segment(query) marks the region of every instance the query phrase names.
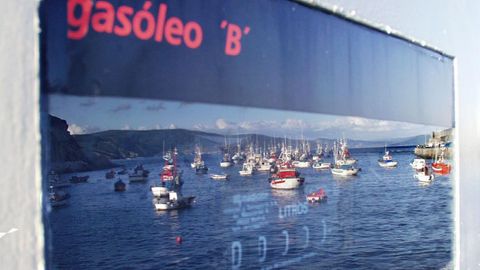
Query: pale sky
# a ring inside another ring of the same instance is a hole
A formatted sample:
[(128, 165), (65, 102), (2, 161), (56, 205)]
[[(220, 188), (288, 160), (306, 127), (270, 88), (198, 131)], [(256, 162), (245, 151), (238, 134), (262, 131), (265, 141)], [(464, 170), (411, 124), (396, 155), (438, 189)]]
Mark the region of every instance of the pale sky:
[(444, 128), (407, 123), (369, 119), (357, 117), (350, 117), (256, 108), (180, 102), (155, 100), (109, 97), (81, 97), (61, 95), (50, 95), (49, 103), (50, 113), (67, 121), (71, 134), (82, 134), (114, 129), (141, 130), (180, 128), (225, 134), (236, 134), (255, 133), (273, 136), (296, 138), (303, 136), (308, 139), (325, 138), (337, 138), (343, 136), (353, 139), (370, 140), (376, 140), (407, 137), (426, 134)]

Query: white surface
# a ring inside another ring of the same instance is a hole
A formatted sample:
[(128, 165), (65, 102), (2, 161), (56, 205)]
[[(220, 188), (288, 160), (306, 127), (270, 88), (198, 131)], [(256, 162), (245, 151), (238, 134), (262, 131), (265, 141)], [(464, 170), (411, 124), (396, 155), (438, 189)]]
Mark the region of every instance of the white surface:
[[(35, 1), (26, 0), (2, 1), (2, 14), (0, 18), (0, 106), (1, 110), (0, 119), (2, 130), (0, 134), (0, 149), (2, 149), (0, 157), (0, 170), (2, 174), (0, 181), (0, 231), (4, 235), (0, 239), (0, 269), (43, 269), (43, 229), (41, 225), (40, 172), (39, 118), (38, 91), (36, 76), (38, 64), (37, 38), (35, 31), (37, 22)], [(25, 190), (31, 191), (25, 196)]]

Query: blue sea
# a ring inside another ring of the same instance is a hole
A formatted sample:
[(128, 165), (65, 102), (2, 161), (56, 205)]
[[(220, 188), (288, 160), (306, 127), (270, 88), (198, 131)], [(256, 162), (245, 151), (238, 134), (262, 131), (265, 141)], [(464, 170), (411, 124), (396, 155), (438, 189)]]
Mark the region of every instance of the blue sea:
[[(117, 161), (131, 169), (141, 162), (151, 173), (147, 183), (128, 184), (124, 193), (113, 192), (113, 180), (104, 179), (106, 170), (81, 173), (76, 175), (91, 175), (88, 183), (71, 185), (67, 190), (71, 195), (68, 206), (52, 209), (48, 216), (49, 229), (47, 236), (50, 245), (48, 267), (54, 269), (321, 269), (440, 269), (451, 266), (453, 238), (452, 195), (452, 177), (438, 175), (430, 185), (421, 185), (414, 177), (409, 164), (414, 157), (412, 151), (393, 151), (394, 159), (399, 160), (399, 166), (391, 170), (378, 167), (377, 161), (382, 154), (380, 150), (354, 151), (353, 154), (362, 170), (357, 177), (337, 178), (328, 171), (317, 171), (311, 168), (299, 170), (305, 178), (305, 185), (300, 189), (288, 191), (272, 190), (268, 184), (268, 173), (258, 173), (250, 177), (239, 177), (240, 165), (224, 169), (219, 168), (220, 154), (203, 155), (210, 173), (228, 173), (231, 177), (226, 181), (211, 180), (207, 175), (196, 175), (188, 163), (194, 156), (179, 156), (179, 162), (185, 184), (182, 189), (183, 195), (197, 196), (191, 208), (166, 212), (156, 212), (149, 186), (159, 182), (159, 175), (164, 162), (159, 158), (151, 158)], [(323, 187), (328, 196), (328, 201), (315, 204), (306, 203), (306, 195)], [(182, 242), (177, 244), (176, 238), (181, 236)], [(127, 184), (129, 177), (122, 176)], [(69, 178), (72, 174), (61, 177)]]

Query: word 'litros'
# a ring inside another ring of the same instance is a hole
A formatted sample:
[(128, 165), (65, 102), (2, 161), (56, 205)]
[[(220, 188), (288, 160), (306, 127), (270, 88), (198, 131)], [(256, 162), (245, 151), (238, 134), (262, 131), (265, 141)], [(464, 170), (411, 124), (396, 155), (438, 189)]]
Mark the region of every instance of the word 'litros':
[(164, 40), (171, 45), (178, 46), (184, 44), (189, 48), (194, 49), (198, 48), (202, 44), (203, 36), (202, 27), (196, 22), (192, 21), (184, 22), (178, 17), (167, 17), (168, 6), (163, 3), (159, 5), (156, 18), (150, 10), (153, 4), (149, 1), (146, 1), (141, 10), (135, 11), (132, 7), (121, 5), (116, 10), (112, 4), (106, 1), (97, 1), (94, 6), (91, 0), (68, 0), (67, 7), (67, 18), (68, 24), (67, 37), (70, 39), (79, 40), (84, 38), (88, 34), (90, 26), (95, 32), (113, 34), (123, 37), (133, 34), (139, 39), (144, 40), (149, 40), (153, 39), (158, 42), (162, 42)]

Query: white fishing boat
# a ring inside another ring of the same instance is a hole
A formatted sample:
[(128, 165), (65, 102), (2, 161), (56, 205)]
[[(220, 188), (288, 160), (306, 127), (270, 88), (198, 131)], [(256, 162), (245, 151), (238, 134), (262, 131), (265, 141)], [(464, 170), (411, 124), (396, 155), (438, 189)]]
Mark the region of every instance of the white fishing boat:
[(434, 175), (424, 171), (420, 171), (422, 172), (417, 172), (414, 176), (414, 178), (418, 179), (418, 181), (426, 183), (430, 182), (434, 180)]
[(338, 160), (337, 160), (335, 164), (339, 166), (349, 166), (353, 165), (358, 161), (354, 159), (340, 159)]
[(312, 166), (314, 169), (323, 170), (330, 169), (332, 166), (332, 164), (328, 162), (317, 162), (312, 165)]
[(204, 161), (202, 159), (202, 155), (201, 150), (199, 145), (195, 146), (195, 153), (194, 160), (191, 164), (191, 168), (194, 169), (196, 169), (198, 167), (204, 166)]
[(227, 174), (210, 174), (210, 178), (214, 180), (227, 180), (229, 177), (229, 175)]
[(259, 171), (266, 172), (264, 171), (269, 171), (271, 167), (270, 161), (269, 163), (268, 160), (264, 159), (258, 164), (256, 169)]
[(281, 167), (274, 173), (272, 175), (269, 179), (271, 188), (276, 189), (295, 189), (300, 187), (304, 182), (304, 178), (299, 176), (301, 175), (300, 174), (295, 168), (286, 166), (288, 167)]
[(352, 167), (342, 166), (338, 166), (336, 167), (331, 169), (331, 173), (334, 175), (340, 176), (344, 177), (353, 176), (357, 175), (360, 170), (360, 169)]
[(414, 159), (412, 163), (410, 163), (410, 165), (413, 169), (417, 170), (421, 170), (426, 167), (426, 163), (425, 159)]
[(308, 161), (301, 161), (295, 160), (297, 161), (293, 161), (292, 164), (295, 168), (307, 168), (311, 167), (311, 163)]
[(155, 187), (151, 189), (155, 197), (153, 201), (155, 206), (155, 210), (162, 211), (173, 210), (185, 208), (191, 206), (194, 201), (195, 197), (193, 196), (188, 196), (184, 197), (179, 193), (175, 191), (169, 190), (164, 187)]
[(389, 151), (385, 150), (385, 154), (383, 155), (382, 159), (378, 160), (379, 167), (380, 166), (384, 168), (392, 168), (397, 166), (398, 164), (398, 162), (393, 160), (393, 157), (391, 156)]
[(242, 167), (242, 170), (239, 171), (239, 174), (242, 176), (249, 176), (253, 174), (254, 166), (252, 163), (245, 162)]
[(224, 168), (228, 168), (228, 167), (232, 166), (232, 159), (229, 153), (229, 147), (226, 140), (226, 135), (225, 138), (225, 144), (224, 149), (225, 153), (224, 153), (222, 161), (220, 163), (220, 167)]

